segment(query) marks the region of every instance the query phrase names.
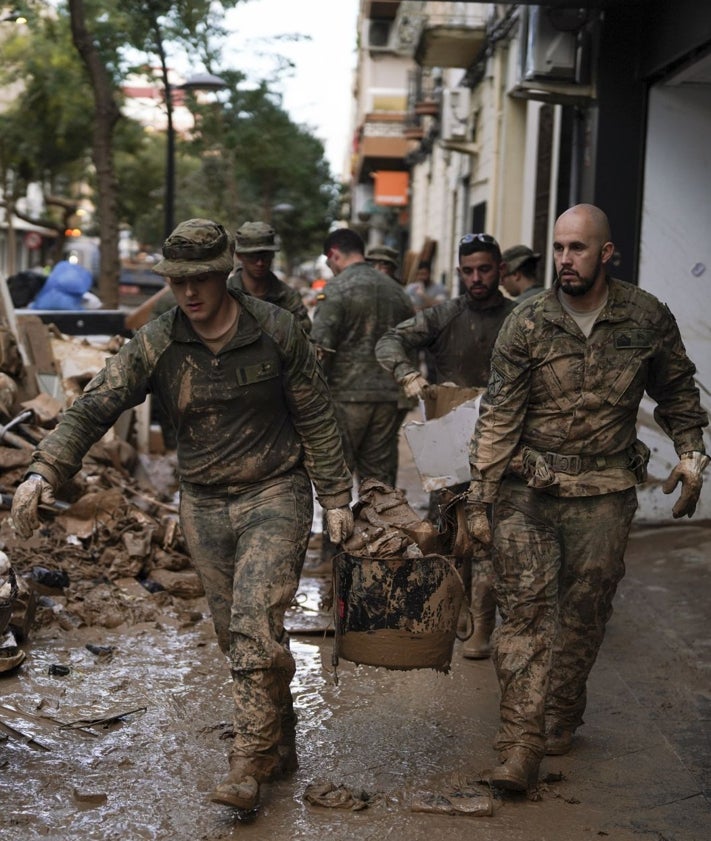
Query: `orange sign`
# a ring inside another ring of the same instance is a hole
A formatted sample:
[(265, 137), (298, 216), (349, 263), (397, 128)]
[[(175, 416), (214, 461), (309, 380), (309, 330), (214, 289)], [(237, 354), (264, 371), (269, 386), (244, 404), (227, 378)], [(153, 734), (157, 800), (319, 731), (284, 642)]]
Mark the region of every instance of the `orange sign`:
[(379, 171), (374, 174), (375, 183), (374, 194), (374, 201), (376, 205), (387, 206), (395, 206), (400, 207), (408, 205), (409, 179), (409, 173), (398, 171)]

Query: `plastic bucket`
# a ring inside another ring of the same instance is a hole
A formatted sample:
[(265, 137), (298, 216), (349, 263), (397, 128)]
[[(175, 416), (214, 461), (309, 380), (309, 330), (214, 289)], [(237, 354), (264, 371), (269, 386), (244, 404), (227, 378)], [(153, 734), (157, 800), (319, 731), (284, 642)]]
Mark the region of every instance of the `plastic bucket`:
[(430, 668), (447, 672), (450, 665), (460, 609), (464, 595), (464, 587), (457, 560), (439, 555), (429, 555), (417, 558), (396, 558), (378, 559), (358, 557), (345, 553), (334, 557), (335, 662), (341, 657), (354, 663), (378, 666), (399, 670)]

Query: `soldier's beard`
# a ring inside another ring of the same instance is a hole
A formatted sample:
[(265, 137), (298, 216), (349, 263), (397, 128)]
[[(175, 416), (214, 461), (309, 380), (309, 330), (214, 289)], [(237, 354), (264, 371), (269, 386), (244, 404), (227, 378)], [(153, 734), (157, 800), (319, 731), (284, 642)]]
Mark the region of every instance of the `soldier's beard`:
[(593, 271), (589, 277), (583, 277), (576, 272), (575, 274), (577, 278), (578, 282), (573, 284), (565, 276), (561, 278), (559, 274), (558, 279), (560, 287), (563, 292), (571, 297), (583, 297), (593, 286), (602, 269), (602, 260), (598, 259)]

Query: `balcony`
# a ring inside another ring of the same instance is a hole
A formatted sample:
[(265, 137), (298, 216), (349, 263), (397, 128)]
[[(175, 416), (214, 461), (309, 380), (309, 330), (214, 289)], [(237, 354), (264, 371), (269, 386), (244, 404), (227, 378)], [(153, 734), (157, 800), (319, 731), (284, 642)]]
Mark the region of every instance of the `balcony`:
[(411, 147), (404, 125), (405, 115), (401, 113), (391, 115), (371, 113), (366, 116), (356, 140), (352, 166), (354, 179), (358, 183), (368, 182), (373, 172), (380, 170), (404, 170), (404, 159)]
[(393, 29), (396, 39), (395, 48), (402, 53), (410, 52), (421, 67), (468, 68), (477, 57), (486, 40), (486, 4), (455, 2), (413, 2), (406, 0), (400, 5)]

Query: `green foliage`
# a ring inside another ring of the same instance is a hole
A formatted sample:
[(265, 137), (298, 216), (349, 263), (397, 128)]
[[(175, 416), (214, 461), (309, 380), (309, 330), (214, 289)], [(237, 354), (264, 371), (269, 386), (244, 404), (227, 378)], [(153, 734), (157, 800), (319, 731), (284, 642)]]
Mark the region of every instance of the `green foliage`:
[(337, 190), (324, 155), (323, 144), (306, 128), (294, 123), (265, 83), (255, 89), (245, 90), (242, 86), (243, 74), (227, 71), (220, 74), (228, 84), (221, 104), (194, 105), (199, 129), (195, 134), (193, 146), (201, 161), (201, 167), (189, 187), (191, 195), (204, 195), (209, 213), (237, 227), (246, 219), (271, 221), (278, 229), (287, 258), (293, 263), (318, 251), (335, 213)]
[[(240, 0), (224, 3), (205, 0), (81, 0), (93, 43), (118, 92), (123, 79), (137, 67), (180, 66), (187, 54), (196, 70), (201, 66), (225, 79), (227, 88), (219, 94), (186, 95), (197, 125), (189, 137), (176, 136), (175, 220), (201, 215), (215, 217), (234, 229), (247, 219), (270, 220), (279, 230), (285, 255), (291, 263), (317, 252), (335, 212), (337, 191), (320, 143), (306, 127), (293, 123), (270, 87), (290, 66), (277, 60), (276, 76), (254, 89), (244, 90), (245, 75), (238, 70), (222, 71), (217, 66), (224, 34), (223, 11)], [(38, 181), (49, 191), (70, 195), (84, 185), (97, 186), (91, 161), (93, 123), (102, 116), (95, 111), (94, 96), (85, 69), (72, 43), (69, 12), (60, 4), (52, 15), (32, 15), (23, 35), (12, 35), (4, 41), (0, 65), (0, 85), (18, 84), (16, 100), (0, 114), (0, 178), (6, 185), (8, 172), (16, 186)], [(112, 153), (118, 191), (116, 202), (120, 224), (130, 226), (138, 240), (157, 250), (163, 235), (166, 152), (165, 134), (141, 127), (124, 117), (112, 131)]]

